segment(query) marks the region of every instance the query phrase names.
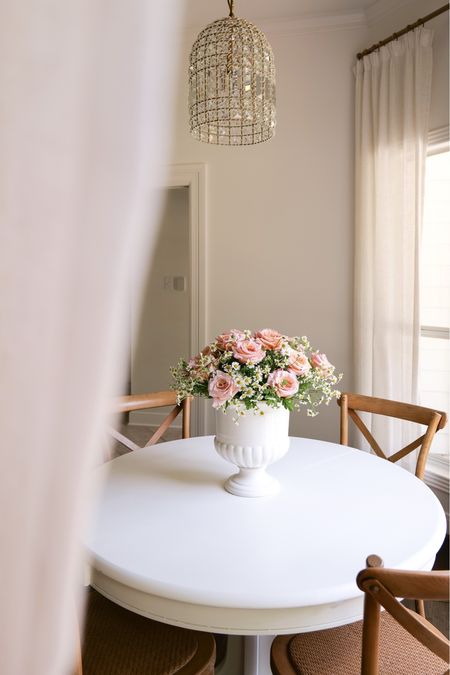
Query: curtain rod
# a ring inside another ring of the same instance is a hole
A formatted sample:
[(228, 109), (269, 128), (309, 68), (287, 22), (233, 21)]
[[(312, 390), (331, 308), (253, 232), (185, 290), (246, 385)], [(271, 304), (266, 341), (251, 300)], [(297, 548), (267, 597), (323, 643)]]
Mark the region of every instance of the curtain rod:
[(396, 32), (387, 38), (373, 45), (367, 49), (357, 54), (357, 59), (359, 60), (376, 50), (392, 41), (422, 25), (426, 22), (449, 10), (450, 3), (448, 3), (434, 11), (423, 18), (419, 18), (415, 23), (407, 26), (399, 32)]

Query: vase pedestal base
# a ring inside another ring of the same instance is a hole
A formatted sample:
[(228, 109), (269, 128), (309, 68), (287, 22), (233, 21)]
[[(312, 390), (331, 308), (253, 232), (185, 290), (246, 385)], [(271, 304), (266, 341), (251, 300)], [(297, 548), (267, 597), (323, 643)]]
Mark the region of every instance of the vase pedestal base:
[(261, 497), (274, 495), (280, 491), (280, 484), (277, 480), (265, 472), (265, 468), (240, 468), (239, 472), (231, 476), (224, 484), (225, 490), (234, 495), (244, 497)]

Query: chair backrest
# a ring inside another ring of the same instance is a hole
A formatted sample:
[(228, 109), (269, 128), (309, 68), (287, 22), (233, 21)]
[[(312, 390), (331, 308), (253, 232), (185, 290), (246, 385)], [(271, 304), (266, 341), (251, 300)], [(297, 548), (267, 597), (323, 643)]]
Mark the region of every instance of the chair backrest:
[(364, 606), (362, 655), (361, 675), (379, 675), (379, 658), (380, 608), (382, 607), (407, 631), (417, 640), (444, 661), (449, 663), (449, 655), (450, 641), (427, 620), (413, 611), (406, 608), (398, 599), (449, 600), (450, 571), (417, 572), (392, 569), (384, 569), (382, 559), (375, 555), (367, 557), (367, 567), (357, 575), (357, 585), (365, 593)]
[(189, 398), (183, 400), (181, 404), (177, 405), (177, 394), (173, 391), (157, 392), (123, 396), (115, 398), (112, 403), (112, 413), (117, 415), (133, 411), (151, 409), (169, 406), (173, 406), (172, 409), (143, 446), (138, 445), (124, 434), (122, 429), (119, 431), (111, 427), (109, 430), (112, 436), (120, 443), (125, 446), (130, 450), (134, 450), (153, 445), (158, 441), (170, 426), (178, 415), (182, 412), (182, 438), (189, 438), (190, 434), (190, 411), (191, 399)]
[[(420, 406), (378, 398), (351, 393), (342, 393), (337, 402), (341, 409), (340, 418), (340, 443), (348, 446), (348, 418), (350, 417), (364, 436), (377, 456), (395, 462), (404, 457), (414, 450), (420, 447), (417, 459), (415, 475), (423, 480), (428, 455), (435, 432), (445, 427), (448, 415), (444, 412)], [(387, 455), (381, 448), (357, 412), (364, 412), (396, 418), (427, 426), (425, 433), (413, 442), (393, 454)]]

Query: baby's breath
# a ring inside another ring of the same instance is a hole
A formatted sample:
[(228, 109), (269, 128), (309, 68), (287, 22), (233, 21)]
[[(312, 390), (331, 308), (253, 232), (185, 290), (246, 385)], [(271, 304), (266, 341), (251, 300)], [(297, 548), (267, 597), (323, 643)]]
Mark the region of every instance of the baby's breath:
[[(329, 403), (340, 395), (336, 387), (343, 374), (335, 375), (335, 369), (326, 358), (321, 363), (317, 361), (318, 350), (312, 349), (307, 336), (281, 336), (276, 332), (277, 344), (265, 344), (261, 337), (265, 331), (254, 333), (247, 329), (243, 331), (234, 331), (231, 341), (225, 342), (218, 337), (196, 356), (188, 361), (181, 359), (177, 365), (170, 369), (173, 379), (172, 387), (177, 393), (177, 399), (179, 403), (187, 397), (194, 396), (213, 398), (214, 406), (225, 409), (232, 404), (234, 411), (234, 421), (238, 422), (239, 418), (251, 410), (258, 414), (264, 414), (257, 406), (262, 402), (274, 407), (283, 406), (289, 410), (298, 410), (305, 405), (307, 416), (316, 416), (320, 405)], [(269, 383), (270, 374), (276, 371), (286, 373), (292, 378), (293, 372), (298, 384), (298, 390), (292, 395), (280, 395), (280, 391)], [(254, 360), (245, 358), (239, 350), (239, 343), (243, 340), (250, 340), (259, 354)], [(229, 385), (230, 395), (222, 400), (214, 389), (214, 383), (219, 376)], [(292, 358), (304, 363), (306, 356), (307, 366), (302, 374), (296, 372), (292, 365)]]

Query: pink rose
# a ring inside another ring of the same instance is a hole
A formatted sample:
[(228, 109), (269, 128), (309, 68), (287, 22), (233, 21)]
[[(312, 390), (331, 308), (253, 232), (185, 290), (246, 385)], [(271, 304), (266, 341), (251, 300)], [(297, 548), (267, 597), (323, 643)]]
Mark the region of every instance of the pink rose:
[(278, 331), (270, 329), (265, 329), (256, 332), (254, 336), (263, 346), (266, 350), (278, 350), (281, 348), (283, 337)]
[(312, 365), (314, 369), (318, 370), (322, 375), (326, 375), (330, 373), (330, 371), (334, 369), (334, 366), (328, 361), (327, 356), (323, 353), (316, 352), (311, 355), (310, 360)]
[(258, 341), (251, 339), (242, 339), (237, 341), (233, 348), (233, 356), (240, 362), (246, 364), (256, 364), (263, 360), (265, 356), (265, 352), (261, 345)]
[(302, 352), (297, 351), (292, 349), (289, 353), (289, 360), (288, 371), (298, 375), (302, 376), (307, 374), (311, 368), (311, 366), (306, 355)]
[(267, 382), (268, 385), (274, 388), (277, 394), (282, 398), (290, 397), (296, 394), (299, 388), (299, 384), (296, 376), (292, 373), (281, 369), (277, 369), (269, 375)]
[(216, 409), (232, 398), (239, 389), (239, 388), (233, 378), (229, 375), (219, 370), (211, 380), (209, 383), (208, 388), (209, 395), (213, 398), (212, 406)]
[(243, 331), (236, 329), (231, 329), (221, 334), (216, 338), (216, 342), (219, 348), (223, 350), (231, 350), (236, 342), (241, 339), (245, 338)]

